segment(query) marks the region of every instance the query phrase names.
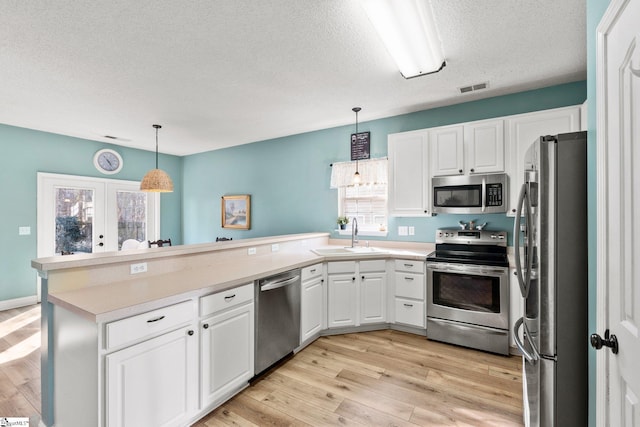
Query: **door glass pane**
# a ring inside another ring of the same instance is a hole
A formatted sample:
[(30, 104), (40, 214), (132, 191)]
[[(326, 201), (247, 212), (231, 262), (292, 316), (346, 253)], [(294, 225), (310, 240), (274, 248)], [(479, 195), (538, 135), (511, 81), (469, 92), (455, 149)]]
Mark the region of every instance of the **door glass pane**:
[(92, 252), (93, 244), (94, 200), (94, 191), (90, 189), (64, 188), (56, 188), (56, 211), (55, 254), (67, 254), (81, 252), (88, 253)]
[(118, 218), (118, 249), (122, 248), (122, 243), (128, 239), (134, 239), (141, 242), (147, 240), (146, 234), (147, 226), (147, 194), (142, 192), (122, 191), (117, 191), (116, 195)]

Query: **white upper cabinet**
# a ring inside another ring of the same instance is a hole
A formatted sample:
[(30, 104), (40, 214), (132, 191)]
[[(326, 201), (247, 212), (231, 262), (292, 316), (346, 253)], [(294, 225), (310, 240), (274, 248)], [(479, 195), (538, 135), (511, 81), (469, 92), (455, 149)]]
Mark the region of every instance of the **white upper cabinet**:
[(540, 136), (579, 131), (580, 127), (580, 106), (574, 106), (512, 116), (506, 119), (508, 164), (507, 169), (510, 179), (510, 194), (507, 215), (511, 216), (515, 215), (517, 202), (520, 189), (524, 180), (524, 172), (525, 168), (524, 157), (526, 152)]
[(389, 210), (391, 216), (431, 216), (430, 204), (430, 178), (428, 156), (429, 130), (421, 130), (388, 135), (389, 195)]
[(458, 175), (464, 173), (464, 149), (463, 126), (458, 125), (454, 126), (441, 127), (430, 130), (429, 135), (431, 151), (431, 168), (432, 176), (437, 176)]
[(431, 166), (432, 176), (444, 176), (504, 172), (504, 130), (503, 119), (474, 122), (465, 124), (435, 128), (430, 130)]
[(464, 137), (466, 153), (465, 157), (466, 163), (465, 165), (466, 173), (473, 174), (480, 174), (504, 172), (505, 168), (504, 155), (505, 150), (504, 145), (504, 120), (490, 120), (488, 121), (476, 122), (468, 124), (464, 126)]

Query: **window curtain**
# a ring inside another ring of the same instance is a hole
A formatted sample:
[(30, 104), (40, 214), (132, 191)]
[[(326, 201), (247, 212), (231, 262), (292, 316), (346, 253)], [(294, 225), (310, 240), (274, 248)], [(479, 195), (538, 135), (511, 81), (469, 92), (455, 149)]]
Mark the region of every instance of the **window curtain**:
[[(361, 177), (361, 185), (388, 184), (388, 163), (387, 158), (375, 158), (377, 159), (362, 160), (358, 161), (358, 171)], [(337, 188), (353, 186), (353, 177), (356, 171), (356, 161), (342, 162), (333, 163), (331, 177), (330, 188)]]

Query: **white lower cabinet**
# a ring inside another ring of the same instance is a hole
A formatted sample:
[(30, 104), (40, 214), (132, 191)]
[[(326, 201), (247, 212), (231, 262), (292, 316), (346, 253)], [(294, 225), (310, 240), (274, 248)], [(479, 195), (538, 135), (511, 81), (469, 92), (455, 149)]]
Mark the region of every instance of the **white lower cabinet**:
[(356, 325), (357, 313), (356, 282), (355, 270), (352, 274), (328, 274), (328, 327), (332, 328)]
[(382, 323), (386, 322), (386, 260), (368, 260), (366, 261), (347, 261), (329, 262), (327, 267), (328, 271), (328, 327), (333, 328), (351, 326), (357, 326), (361, 324)]
[(201, 371), (201, 409), (217, 405), (245, 386), (254, 374), (254, 321), (253, 284), (248, 284), (238, 288), (201, 298), (201, 316), (212, 315), (201, 320), (201, 345), (200, 349)]
[(395, 260), (395, 271), (394, 275), (395, 293), (395, 323), (404, 324), (421, 328), (426, 328), (426, 294), (425, 267), (424, 262), (420, 261), (404, 260)]
[(107, 427), (168, 426), (182, 425), (193, 415), (197, 408), (198, 382), (197, 340), (193, 326), (190, 325), (112, 353), (106, 356), (106, 423)]
[(324, 327), (324, 287), (323, 268), (321, 263), (301, 269), (301, 336), (300, 342), (303, 343), (318, 334)]

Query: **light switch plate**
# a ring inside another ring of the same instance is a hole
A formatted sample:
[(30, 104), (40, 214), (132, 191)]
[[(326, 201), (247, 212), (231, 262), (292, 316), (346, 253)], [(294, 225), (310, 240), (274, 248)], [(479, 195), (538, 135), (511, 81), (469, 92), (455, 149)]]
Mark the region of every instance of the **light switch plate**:
[(147, 272), (147, 264), (148, 263), (144, 262), (143, 263), (131, 264), (130, 267), (130, 274), (137, 274)]
[(20, 226), (19, 229), (19, 235), (29, 235), (31, 234), (31, 230), (30, 226)]
[(410, 226), (409, 225), (408, 230), (409, 235), (415, 235), (415, 228), (414, 226)]
[(398, 226), (398, 235), (401, 236), (407, 236), (408, 234), (408, 227), (406, 226)]
[(252, 248), (248, 248), (248, 255), (255, 255), (256, 253), (257, 252), (255, 247), (250, 247)]
[(279, 244), (272, 244), (271, 247), (272, 252), (276, 252), (279, 251)]

